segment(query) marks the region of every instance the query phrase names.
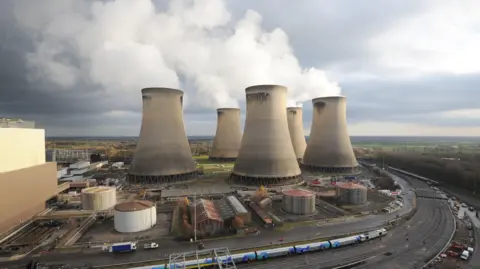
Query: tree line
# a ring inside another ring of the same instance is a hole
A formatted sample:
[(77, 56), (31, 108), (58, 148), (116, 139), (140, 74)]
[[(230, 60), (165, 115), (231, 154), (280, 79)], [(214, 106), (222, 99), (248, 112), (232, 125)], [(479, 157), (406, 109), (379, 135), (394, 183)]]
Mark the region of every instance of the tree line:
[(436, 154), (402, 153), (396, 152), (380, 152), (375, 155), (375, 160), (377, 164), (381, 165), (382, 163), (434, 180), (447, 185), (451, 185), (475, 192), (480, 194), (480, 154), (457, 154), (446, 156)]

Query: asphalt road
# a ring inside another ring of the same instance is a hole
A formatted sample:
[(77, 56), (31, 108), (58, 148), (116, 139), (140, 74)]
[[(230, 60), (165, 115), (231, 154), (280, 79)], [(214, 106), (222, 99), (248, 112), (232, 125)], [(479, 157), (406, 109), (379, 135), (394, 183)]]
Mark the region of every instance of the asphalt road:
[[(446, 203), (438, 200), (424, 199), (420, 198), (417, 203), (418, 207), (418, 211), (408, 222), (390, 231), (388, 235), (381, 239), (374, 240), (361, 244), (343, 249), (333, 250), (306, 254), (295, 257), (282, 258), (274, 260), (257, 263), (245, 264), (239, 264), (236, 268), (254, 268), (258, 269), (277, 268), (329, 268), (340, 265), (339, 263), (345, 264), (363, 259), (369, 258), (366, 264), (357, 268), (386, 268), (390, 269), (399, 268), (421, 268), (429, 258), (442, 250), (449, 240), (454, 228), (454, 219)], [(393, 254), (388, 256), (384, 255), (389, 252)]]
[[(412, 207), (412, 203), (413, 193), (409, 192), (410, 187), (403, 179), (396, 177), (397, 182), (405, 189), (404, 207), (396, 212), (384, 215), (371, 215), (357, 219), (353, 219), (342, 222), (320, 224), (317, 226), (308, 226), (298, 227), (286, 232), (281, 233), (274, 231), (262, 230), (260, 234), (221, 240), (210, 241), (204, 242), (206, 248), (216, 248), (227, 247), (231, 250), (235, 249), (250, 248), (253, 246), (259, 246), (266, 245), (277, 242), (281, 237), (285, 242), (292, 241), (297, 241), (321, 237), (334, 236), (349, 233), (355, 233), (383, 226), (390, 220), (395, 219), (397, 215), (402, 215), (410, 211)], [(193, 250), (192, 244), (183, 242), (177, 242), (170, 240), (158, 241), (160, 248), (148, 251), (142, 250), (132, 253), (121, 253), (117, 254), (101, 252), (62, 254), (52, 253), (33, 258), (43, 263), (62, 263), (74, 265), (79, 265), (90, 264), (95, 266), (114, 264), (157, 259), (162, 259), (172, 253), (184, 252)], [(14, 268), (27, 263), (32, 257), (21, 260), (0, 263), (0, 268), (5, 267)]]

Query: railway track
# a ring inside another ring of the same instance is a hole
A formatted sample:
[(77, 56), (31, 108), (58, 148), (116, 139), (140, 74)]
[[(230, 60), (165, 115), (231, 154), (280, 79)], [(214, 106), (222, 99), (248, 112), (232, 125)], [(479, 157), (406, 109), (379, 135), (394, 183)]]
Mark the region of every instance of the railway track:
[[(238, 264), (236, 268), (274, 269), (272, 268), (332, 268), (351, 263), (365, 259), (370, 259), (365, 266), (360, 265), (355, 268), (373, 268), (371, 262), (372, 260), (376, 261), (388, 258), (389, 260), (394, 256), (399, 253), (398, 243), (393, 246), (389, 246), (384, 241), (393, 242), (404, 242), (400, 250), (408, 250), (408, 245), (413, 245), (422, 244), (425, 239), (433, 236), (437, 233), (443, 231), (440, 226), (446, 226), (445, 221), (446, 217), (437, 206), (433, 211), (428, 204), (435, 201), (430, 201), (426, 204), (422, 202), (419, 212), (402, 226), (398, 226), (389, 233), (387, 237), (340, 249), (332, 250), (327, 250), (324, 252), (318, 252), (302, 254), (297, 257), (293, 257), (279, 258), (275, 260), (245, 264)], [(407, 242), (405, 238), (406, 232), (401, 230), (410, 225), (409, 233), (421, 234), (423, 236), (410, 238)], [(432, 223), (432, 220), (439, 220)]]

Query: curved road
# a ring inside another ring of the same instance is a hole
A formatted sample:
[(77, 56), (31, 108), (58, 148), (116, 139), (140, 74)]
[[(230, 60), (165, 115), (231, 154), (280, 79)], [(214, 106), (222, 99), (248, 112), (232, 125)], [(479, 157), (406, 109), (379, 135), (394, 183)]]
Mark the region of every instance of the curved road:
[[(449, 209), (447, 204), (438, 200), (422, 199), (418, 199), (418, 212), (406, 223), (391, 230), (388, 235), (380, 239), (373, 240), (365, 243), (342, 249), (298, 255), (297, 257), (280, 258), (275, 260), (248, 264), (239, 264), (236, 268), (254, 268), (258, 269), (277, 268), (331, 268), (339, 265), (339, 263), (346, 264), (367, 258), (370, 258), (364, 266), (355, 268), (383, 268), (387, 269), (402, 268), (421, 268), (429, 258), (441, 251), (448, 242), (453, 231), (454, 227), (454, 218)], [(384, 255), (390, 252), (392, 255)]]
[[(355, 233), (383, 226), (390, 220), (395, 219), (397, 215), (402, 215), (408, 212), (412, 209), (413, 192), (407, 191), (411, 189), (404, 180), (395, 176), (396, 180), (405, 189), (404, 202), (404, 207), (396, 212), (384, 215), (371, 215), (356, 219), (352, 219), (340, 222), (321, 224), (317, 226), (308, 226), (298, 227), (286, 232), (281, 233), (273, 231), (264, 230), (258, 235), (253, 235), (245, 237), (240, 237), (222, 240), (208, 241), (204, 242), (206, 248), (216, 248), (227, 247), (231, 250), (236, 249), (249, 248), (256, 246), (268, 245), (272, 242), (277, 242), (282, 236), (285, 242), (292, 241), (297, 241), (319, 237), (323, 237), (334, 236), (349, 233)], [(96, 266), (157, 259), (161, 259), (168, 256), (168, 254), (189, 251), (193, 250), (192, 244), (188, 243), (166, 240), (160, 243), (160, 248), (154, 251), (148, 251), (140, 250), (134, 253), (123, 253), (119, 254), (92, 252), (94, 253), (51, 254), (35, 257), (35, 260), (45, 263), (61, 263), (75, 265), (83, 265), (88, 264)], [(0, 268), (6, 266), (10, 268), (20, 265), (26, 264), (29, 259), (0, 263)]]

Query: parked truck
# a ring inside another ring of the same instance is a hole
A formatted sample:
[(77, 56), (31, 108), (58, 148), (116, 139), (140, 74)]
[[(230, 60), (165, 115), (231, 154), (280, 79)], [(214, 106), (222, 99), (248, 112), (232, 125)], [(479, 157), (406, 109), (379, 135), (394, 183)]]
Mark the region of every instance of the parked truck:
[(155, 249), (159, 247), (157, 243), (153, 242), (145, 244), (144, 245), (144, 249)]
[(137, 247), (137, 243), (135, 242), (123, 242), (119, 243), (115, 243), (109, 246), (109, 252), (115, 252), (113, 253), (124, 252), (129, 252), (136, 251)]

